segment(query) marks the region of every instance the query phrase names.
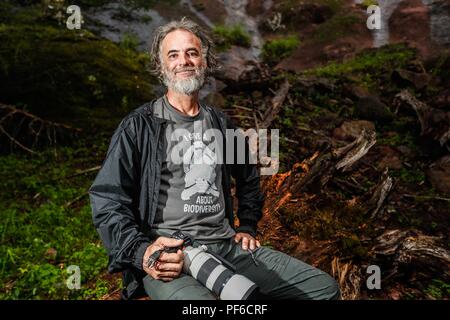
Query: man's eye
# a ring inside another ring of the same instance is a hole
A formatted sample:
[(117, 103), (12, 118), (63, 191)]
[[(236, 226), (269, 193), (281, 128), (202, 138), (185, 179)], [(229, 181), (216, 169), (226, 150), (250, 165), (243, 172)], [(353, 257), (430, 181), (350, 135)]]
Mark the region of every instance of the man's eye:
[(177, 55), (175, 54), (171, 54), (173, 55), (169, 55), (169, 59), (173, 59), (176, 58)]

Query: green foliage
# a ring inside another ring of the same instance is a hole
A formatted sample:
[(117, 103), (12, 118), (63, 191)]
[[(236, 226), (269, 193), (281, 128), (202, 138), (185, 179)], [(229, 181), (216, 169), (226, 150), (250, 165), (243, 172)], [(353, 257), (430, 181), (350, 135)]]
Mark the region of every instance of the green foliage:
[(0, 93), (3, 102), (27, 107), (29, 111), (45, 117), (72, 116), (80, 115), (81, 108), (108, 107), (112, 112), (118, 106), (123, 96), (127, 96), (131, 105), (136, 106), (153, 98), (151, 83), (155, 81), (146, 70), (147, 58), (131, 51), (136, 42), (128, 35), (122, 43), (123, 49), (109, 41), (99, 39), (87, 31), (71, 31), (50, 26), (13, 25), (0, 27), (0, 41), (2, 45), (0, 51)]
[[(0, 184), (0, 210), (2, 217), (0, 224), (0, 299), (37, 299), (98, 298), (106, 292), (103, 284), (98, 288), (92, 285), (100, 275), (105, 273), (108, 260), (105, 250), (92, 223), (91, 210), (86, 191), (92, 183), (93, 175), (82, 175), (67, 179), (78, 170), (99, 162), (106, 151), (107, 145), (103, 142), (81, 140), (73, 148), (66, 147), (56, 149), (57, 159), (53, 150), (47, 150), (32, 157), (17, 155), (0, 156), (0, 173), (3, 178)], [(80, 266), (81, 276), (81, 290), (68, 290), (66, 283), (69, 275), (66, 268), (70, 265)], [(86, 143), (95, 143), (87, 148)], [(78, 198), (76, 202), (70, 203)]]
[(433, 279), (433, 280), (429, 285), (425, 291), (427, 294), (436, 299), (448, 299), (450, 296), (450, 284), (438, 279)]
[(262, 56), (264, 60), (268, 63), (273, 64), (278, 62), (290, 55), (298, 46), (300, 42), (296, 36), (290, 36), (284, 38), (276, 39), (265, 42), (262, 49)]
[(213, 33), (217, 39), (217, 46), (219, 50), (224, 50), (228, 49), (233, 45), (246, 47), (250, 47), (251, 41), (249, 34), (245, 30), (241, 25), (226, 26), (222, 25), (214, 26)]
[(139, 44), (139, 40), (135, 34), (131, 33), (125, 33), (122, 38), (120, 43), (120, 47), (126, 50), (136, 51)]
[(363, 7), (367, 8), (372, 5), (378, 5), (378, 0), (363, 0), (362, 5)]
[(365, 86), (369, 88), (374, 86), (374, 84), (384, 78), (391, 70), (404, 66), (415, 57), (415, 51), (401, 44), (399, 45), (389, 45), (375, 50), (371, 49), (365, 50), (359, 54), (353, 59), (340, 63), (336, 62), (331, 62), (325, 66), (306, 71), (307, 74), (325, 77), (334, 78), (354, 76), (358, 76)]

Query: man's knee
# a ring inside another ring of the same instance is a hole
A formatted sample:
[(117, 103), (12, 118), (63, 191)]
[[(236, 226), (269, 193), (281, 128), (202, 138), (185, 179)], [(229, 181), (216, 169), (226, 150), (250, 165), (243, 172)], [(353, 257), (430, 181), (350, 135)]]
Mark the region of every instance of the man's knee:
[(322, 282), (321, 288), (323, 288), (320, 292), (320, 293), (316, 299), (325, 300), (339, 300), (340, 298), (340, 289), (339, 285), (336, 280), (326, 273), (323, 273)]
[(180, 277), (169, 282), (165, 282), (158, 280), (154, 280), (147, 275), (143, 280), (145, 290), (149, 297), (154, 300), (216, 300), (215, 296), (205, 287), (203, 286), (196, 280), (190, 276), (183, 274)]

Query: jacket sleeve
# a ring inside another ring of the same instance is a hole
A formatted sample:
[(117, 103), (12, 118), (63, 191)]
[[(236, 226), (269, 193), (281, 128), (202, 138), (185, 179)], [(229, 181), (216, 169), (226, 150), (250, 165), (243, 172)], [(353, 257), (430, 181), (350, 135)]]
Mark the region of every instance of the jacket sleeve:
[[(262, 216), (262, 209), (264, 201), (264, 197), (260, 189), (260, 177), (257, 166), (258, 165), (250, 163), (250, 148), (246, 139), (245, 146), (245, 164), (238, 164), (236, 160), (231, 166), (231, 174), (236, 183), (236, 196), (238, 200), (238, 205), (237, 216), (239, 220), (239, 225), (236, 229), (237, 232), (245, 232), (250, 234), (255, 237), (257, 233), (257, 224)], [(237, 128), (227, 116), (227, 128), (236, 130)], [(236, 150), (237, 144), (234, 144), (235, 151), (234, 154), (236, 155), (242, 150)]]
[(142, 259), (146, 249), (151, 240), (140, 231), (135, 217), (139, 192), (137, 187), (140, 183), (137, 174), (138, 166), (137, 151), (133, 131), (132, 119), (123, 119), (113, 135), (104, 162), (93, 183), (89, 190), (89, 194), (92, 210), (93, 222), (106, 249), (109, 257), (108, 272), (120, 272), (133, 266), (142, 270)]

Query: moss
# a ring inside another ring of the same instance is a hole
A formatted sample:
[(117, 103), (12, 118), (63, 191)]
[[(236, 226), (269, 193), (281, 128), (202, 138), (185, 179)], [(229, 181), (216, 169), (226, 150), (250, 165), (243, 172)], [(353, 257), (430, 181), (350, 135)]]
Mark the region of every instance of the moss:
[(323, 23), (319, 25), (314, 37), (314, 40), (320, 42), (331, 42), (346, 35), (349, 35), (353, 33), (356, 25), (358, 24), (365, 23), (362, 18), (354, 14), (341, 12), (341, 13), (336, 14), (331, 18)]
[(379, 5), (378, 2), (378, 0), (362, 0), (364, 1), (360, 4), (365, 8), (369, 8), (367, 7), (374, 5)]
[(306, 71), (306, 74), (332, 78), (348, 77), (354, 75), (358, 76), (360, 81), (361, 79), (364, 85), (370, 88), (373, 87), (378, 80), (382, 79), (394, 69), (404, 66), (415, 57), (416, 51), (401, 44), (399, 45), (389, 45), (376, 50), (370, 49), (364, 50), (353, 59), (341, 63), (335, 62), (330, 63), (325, 66)]
[(84, 30), (78, 31), (61, 30), (52, 26), (44, 25), (31, 26), (25, 25), (15, 25), (0, 27), (0, 41), (3, 45), (0, 49), (0, 92), (3, 102), (26, 107), (30, 111), (42, 116), (58, 117), (79, 114), (80, 108), (90, 108), (107, 107), (114, 112), (121, 102), (125, 95), (130, 106), (135, 106), (152, 98), (151, 83), (155, 81), (146, 71), (147, 56), (134, 53), (123, 49), (109, 41), (103, 40)]
[(227, 26), (219, 25), (214, 27), (213, 33), (217, 39), (217, 48), (220, 50), (225, 50), (229, 48), (233, 45), (246, 47), (250, 47), (251, 42), (249, 34), (247, 33), (241, 25)]
[(342, 251), (341, 254), (346, 255), (350, 255), (353, 257), (364, 257), (368, 252), (367, 248), (363, 247), (360, 240), (358, 236), (354, 234), (350, 234), (350, 235), (342, 237), (340, 240), (341, 240)]
[(274, 64), (289, 56), (298, 46), (300, 42), (296, 36), (290, 36), (288, 37), (271, 40), (264, 43), (262, 50), (262, 56), (264, 61), (270, 64)]

